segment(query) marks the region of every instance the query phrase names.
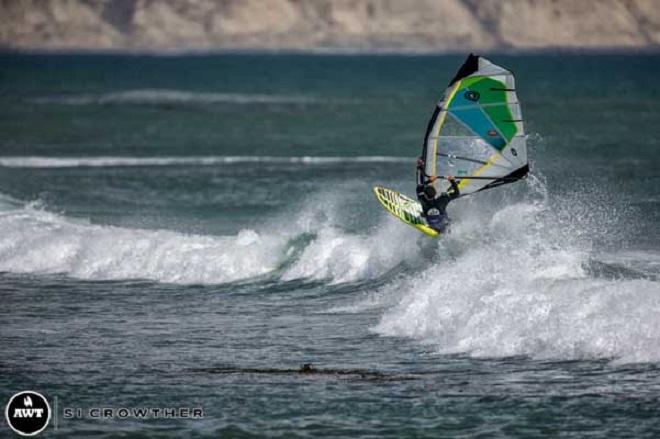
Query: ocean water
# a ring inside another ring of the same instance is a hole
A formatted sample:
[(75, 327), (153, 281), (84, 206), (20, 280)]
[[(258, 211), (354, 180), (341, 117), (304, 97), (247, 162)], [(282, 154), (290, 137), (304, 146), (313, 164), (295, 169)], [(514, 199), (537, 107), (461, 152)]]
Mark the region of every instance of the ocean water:
[[(463, 57), (230, 54), (210, 56), (0, 55), (0, 374), (0, 396), (4, 402), (15, 392), (32, 389), (47, 396), (56, 413), (44, 437), (635, 437), (660, 436), (660, 92), (657, 55), (491, 55), (492, 60), (514, 70), (525, 119), (532, 172), (527, 180), (453, 202), (448, 210), (454, 221), (450, 235), (433, 241), (387, 215), (370, 192), (373, 184), (413, 193), (414, 170), (428, 116)], [(92, 407), (202, 407), (203, 419), (98, 418), (87, 414)], [(81, 409), (82, 416), (66, 417), (65, 408)], [(1, 437), (10, 435), (3, 418)]]

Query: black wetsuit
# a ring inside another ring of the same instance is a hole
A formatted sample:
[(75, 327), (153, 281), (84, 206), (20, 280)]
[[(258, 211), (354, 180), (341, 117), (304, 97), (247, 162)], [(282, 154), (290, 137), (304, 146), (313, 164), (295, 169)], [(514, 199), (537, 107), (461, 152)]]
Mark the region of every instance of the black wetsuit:
[(428, 200), (424, 195), (424, 185), (417, 185), (417, 196), (423, 211), (422, 216), (426, 217), (428, 211), (433, 208), (437, 209), (442, 216), (446, 216), (446, 208), (449, 202), (459, 197), (460, 193), (458, 185), (455, 180), (450, 180), (451, 188), (446, 192), (444, 192), (437, 196), (432, 200)]

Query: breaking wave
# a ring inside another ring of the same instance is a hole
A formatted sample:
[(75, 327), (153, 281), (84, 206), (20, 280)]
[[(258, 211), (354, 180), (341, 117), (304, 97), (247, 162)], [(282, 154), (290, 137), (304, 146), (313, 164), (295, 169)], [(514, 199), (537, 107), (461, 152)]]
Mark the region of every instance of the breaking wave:
[[(300, 211), (295, 220), (281, 218), (262, 230), (245, 229), (231, 236), (194, 235), (170, 231), (135, 229), (96, 225), (57, 214), (0, 195), (0, 271), (32, 274), (57, 273), (76, 278), (96, 280), (147, 279), (160, 282), (212, 284), (263, 278), (285, 281), (303, 279), (334, 283), (382, 280), (387, 273), (397, 273), (375, 290), (368, 286), (374, 282), (362, 283), (358, 297), (335, 308), (334, 312), (375, 312), (381, 315), (379, 323), (371, 329), (382, 336), (404, 337), (428, 344), (441, 354), (457, 353), (489, 357), (526, 355), (534, 358), (566, 360), (592, 358), (629, 362), (660, 362), (660, 253), (655, 251), (607, 251), (594, 247), (591, 242), (614, 231), (617, 220), (598, 216), (611, 214), (612, 208), (599, 213), (584, 200), (549, 199), (540, 182), (527, 181), (528, 194), (517, 201), (467, 198), (451, 206), (454, 223), (451, 233), (440, 240), (430, 241), (382, 212), (379, 224), (361, 232), (349, 232), (342, 223), (340, 200), (326, 199), (321, 212), (312, 207)], [(590, 216), (579, 214), (583, 211), (595, 212)]]
[(261, 275), (276, 269), (285, 242), (272, 237), (265, 237), (252, 230), (244, 230), (234, 237), (188, 235), (164, 230), (145, 230), (93, 225), (27, 206), (17, 209), (0, 212), (0, 271), (16, 273), (51, 274), (63, 274), (74, 278), (99, 280), (122, 279), (145, 279), (176, 283), (222, 283)]
[(390, 241), (343, 232), (332, 217), (323, 219), (313, 218), (320, 213), (313, 210), (301, 212), (296, 222), (283, 221), (264, 230), (244, 229), (234, 235), (221, 236), (188, 234), (164, 230), (135, 229), (93, 224), (44, 210), (37, 203), (25, 204), (4, 195), (0, 200), (0, 272), (43, 274), (61, 274), (75, 278), (97, 280), (145, 279), (161, 282), (189, 284), (216, 284), (269, 276), (285, 280), (300, 279), (326, 280), (332, 283), (353, 281), (381, 275), (397, 265), (407, 256), (406, 252), (392, 253), (387, 250), (393, 236), (399, 236), (401, 247), (412, 231), (390, 224), (379, 229), (375, 237), (388, 235)]
[(40, 104), (81, 105), (92, 105), (129, 104), (146, 105), (169, 104), (231, 104), (240, 105), (259, 104), (282, 105), (307, 105), (325, 102), (315, 97), (294, 95), (256, 94), (228, 93), (196, 92), (178, 90), (158, 89), (137, 89), (106, 93), (92, 94), (94, 93), (65, 95), (44, 96), (30, 99), (29, 102)]
[(615, 258), (620, 265), (617, 277), (592, 268), (612, 258), (609, 253), (602, 254), (590, 245), (591, 240), (603, 233), (596, 224), (608, 223), (596, 214), (590, 218), (577, 215), (581, 210), (596, 211), (588, 205), (565, 200), (541, 200), (513, 203), (496, 209), (493, 214), (484, 216), (467, 208), (464, 219), (455, 225), (451, 236), (439, 242), (438, 260), (415, 275), (398, 281), (381, 289), (378, 300), (370, 299), (369, 303), (387, 307), (379, 323), (373, 330), (381, 335), (407, 337), (432, 345), (440, 354), (459, 353), (482, 357), (527, 356), (544, 359), (575, 359), (606, 358), (624, 362), (660, 361), (660, 284), (657, 280), (660, 266), (660, 252), (628, 252), (625, 258)]

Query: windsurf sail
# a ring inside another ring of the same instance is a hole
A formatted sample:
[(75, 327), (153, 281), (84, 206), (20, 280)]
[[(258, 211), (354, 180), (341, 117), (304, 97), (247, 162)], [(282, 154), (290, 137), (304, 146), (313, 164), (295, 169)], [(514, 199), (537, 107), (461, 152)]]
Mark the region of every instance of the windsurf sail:
[[(482, 57), (470, 54), (447, 87), (428, 124), (421, 157), (422, 166), (418, 168), (418, 182), (423, 185), (431, 181), (438, 191), (447, 191), (450, 185), (442, 176), (453, 175), (458, 179), (461, 196), (515, 181), (525, 177), (529, 171), (523, 121), (519, 102), (516, 93), (513, 73)], [(433, 177), (439, 177), (435, 182)]]

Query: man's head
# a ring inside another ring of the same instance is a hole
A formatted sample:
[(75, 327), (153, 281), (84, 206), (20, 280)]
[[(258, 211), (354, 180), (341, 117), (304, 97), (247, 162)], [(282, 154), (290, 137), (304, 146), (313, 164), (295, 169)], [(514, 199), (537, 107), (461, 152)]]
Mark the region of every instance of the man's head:
[(435, 198), (436, 194), (436, 190), (435, 189), (432, 185), (429, 185), (424, 188), (424, 196), (427, 200), (431, 200)]

